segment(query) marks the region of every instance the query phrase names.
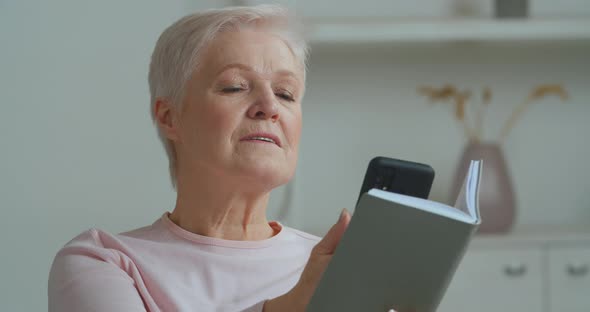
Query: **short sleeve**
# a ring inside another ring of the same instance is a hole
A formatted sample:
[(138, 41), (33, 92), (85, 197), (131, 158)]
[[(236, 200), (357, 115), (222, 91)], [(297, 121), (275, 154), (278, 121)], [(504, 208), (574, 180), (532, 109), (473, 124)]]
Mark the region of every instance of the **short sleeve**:
[(114, 263), (115, 255), (111, 250), (96, 245), (93, 238), (93, 229), (81, 234), (57, 253), (50, 272), (48, 286), (48, 312), (89, 311), (101, 312), (112, 311), (145, 312), (146, 308), (133, 279), (122, 269)]

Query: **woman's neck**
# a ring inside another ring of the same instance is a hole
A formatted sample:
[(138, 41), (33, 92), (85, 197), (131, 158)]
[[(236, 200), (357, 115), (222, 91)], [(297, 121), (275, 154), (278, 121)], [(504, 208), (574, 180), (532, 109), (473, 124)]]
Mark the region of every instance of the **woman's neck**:
[(275, 233), (274, 229), (269, 225), (266, 216), (266, 209), (270, 193), (245, 193), (236, 186), (228, 185), (227, 179), (216, 179), (212, 177), (205, 177), (196, 175), (178, 177), (176, 206), (170, 216), (171, 221), (187, 231), (205, 236), (231, 240), (260, 240), (272, 237)]

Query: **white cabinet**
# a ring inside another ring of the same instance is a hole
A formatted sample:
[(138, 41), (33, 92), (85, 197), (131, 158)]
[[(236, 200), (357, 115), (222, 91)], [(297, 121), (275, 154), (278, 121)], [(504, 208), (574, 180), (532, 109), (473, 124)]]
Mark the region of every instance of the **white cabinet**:
[(438, 310), (442, 312), (470, 311), (487, 312), (497, 311), (512, 312), (528, 311), (553, 312), (590, 312), (590, 234), (573, 237), (554, 236), (475, 238), (462, 261)]
[(586, 248), (572, 247), (557, 247), (548, 249), (548, 267), (550, 295), (549, 296), (551, 311), (575, 312), (590, 311), (590, 244)]
[(542, 311), (543, 284), (542, 279), (542, 258), (540, 250), (527, 248), (523, 250), (477, 250), (469, 252), (463, 260), (439, 309), (441, 311), (477, 311), (482, 312), (513, 311)]

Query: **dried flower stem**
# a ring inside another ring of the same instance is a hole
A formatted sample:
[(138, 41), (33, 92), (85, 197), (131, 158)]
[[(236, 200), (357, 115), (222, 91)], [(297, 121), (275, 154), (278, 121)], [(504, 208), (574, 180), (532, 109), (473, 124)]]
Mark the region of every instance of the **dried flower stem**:
[(499, 138), (499, 142), (503, 142), (506, 138), (514, 126), (517, 120), (522, 116), (525, 111), (530, 105), (532, 102), (531, 97), (527, 98), (527, 99), (514, 109), (508, 120), (506, 121), (501, 129)]
[[(455, 114), (456, 119), (460, 122), (467, 139), (471, 141), (480, 141), (483, 137), (483, 120), (492, 97), (491, 89), (487, 87), (482, 90), (482, 97), (481, 104), (476, 108), (475, 117), (475, 127), (470, 127), (467, 120), (470, 114), (466, 114), (467, 108), (467, 101), (470, 97), (471, 93), (469, 91), (461, 92), (453, 85), (447, 84), (441, 88), (427, 87), (420, 87), (418, 90), (419, 93), (426, 96), (430, 99), (431, 103), (436, 101), (445, 102), (450, 102), (454, 104)], [(564, 101), (568, 99), (568, 95), (562, 85), (558, 84), (547, 84), (540, 85), (533, 89), (525, 101), (515, 108), (507, 121), (502, 127), (499, 139), (500, 142), (504, 141), (512, 129), (532, 102), (543, 98), (550, 95), (555, 95), (559, 97)]]
[(439, 89), (432, 87), (419, 87), (418, 92), (428, 97), (431, 102), (439, 101), (442, 102), (450, 102), (454, 104), (455, 113), (455, 117), (461, 124), (464, 133), (469, 140), (477, 140), (477, 134), (475, 129), (469, 126), (466, 116), (467, 101), (471, 95), (470, 91), (461, 92), (451, 85), (446, 85)]
[(456, 107), (461, 110), (461, 118), (459, 119), (463, 127), (463, 130), (469, 141), (477, 141), (479, 140), (476, 128), (470, 126), (468, 120), (466, 112), (467, 105), (467, 101), (470, 96), (470, 92), (467, 91), (462, 93), (458, 93), (455, 98), (456, 103)]
[(490, 88), (487, 87), (482, 90), (482, 97), (480, 105), (478, 105), (476, 115), (476, 131), (475, 135), (477, 140), (483, 140), (483, 120), (490, 102), (492, 94)]
[(514, 126), (517, 120), (519, 120), (528, 107), (535, 101), (543, 98), (549, 95), (556, 95), (560, 97), (563, 101), (567, 100), (568, 95), (564, 88), (561, 85), (555, 84), (553, 85), (541, 85), (535, 88), (524, 101), (520, 105), (515, 108), (507, 121), (501, 129), (499, 140), (501, 143), (505, 140)]

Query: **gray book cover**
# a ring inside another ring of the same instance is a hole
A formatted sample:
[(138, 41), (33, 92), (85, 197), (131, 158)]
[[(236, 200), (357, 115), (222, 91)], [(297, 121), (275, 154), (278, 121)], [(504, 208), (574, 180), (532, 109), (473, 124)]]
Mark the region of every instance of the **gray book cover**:
[(374, 189), (363, 195), (356, 208), (350, 224), (341, 241), (308, 306), (307, 311), (364, 312), (387, 312), (395, 308), (401, 311), (429, 312), (435, 311), (442, 299), (463, 256), (473, 234), (481, 222), (478, 205), (478, 193), (481, 169), (481, 161), (472, 161), (461, 192), (454, 207), (431, 201)]

